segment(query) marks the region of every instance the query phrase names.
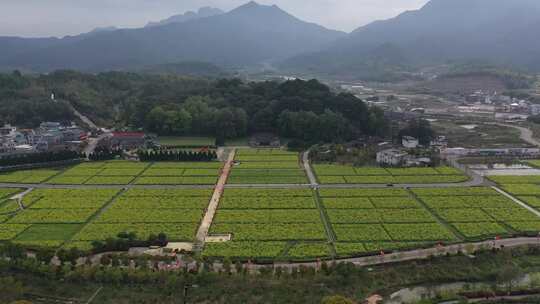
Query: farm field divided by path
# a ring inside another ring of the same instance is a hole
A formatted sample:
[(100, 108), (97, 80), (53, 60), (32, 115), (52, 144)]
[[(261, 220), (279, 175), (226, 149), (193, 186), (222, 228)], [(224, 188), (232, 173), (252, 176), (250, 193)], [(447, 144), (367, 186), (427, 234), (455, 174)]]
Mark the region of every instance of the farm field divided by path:
[(305, 171), (301, 167), (300, 155), (295, 152), (290, 152), (278, 149), (238, 149), (235, 156), (236, 165), (234, 166), (228, 183), (231, 184), (307, 184), (308, 182)]
[(321, 184), (416, 184), (458, 183), (469, 180), (469, 178), (457, 169), (450, 167), (443, 166), (434, 168), (392, 168), (370, 167), (355, 167), (342, 165), (328, 164), (314, 164), (313, 167), (318, 179)]
[[(209, 235), (231, 234), (231, 241), (219, 243), (206, 243), (202, 250), (203, 256), (261, 260), (294, 261), (313, 260), (317, 258), (341, 258), (378, 254), (382, 251), (403, 250), (434, 246), (440, 243), (449, 244), (492, 239), (496, 237), (535, 236), (540, 228), (539, 217), (507, 197), (488, 187), (411, 189), (387, 188), (339, 189), (329, 185), (321, 189), (311, 189), (305, 173), (301, 168), (298, 154), (274, 149), (239, 149), (229, 180), (235, 188), (226, 188), (219, 200), (218, 209), (209, 226)], [(26, 210), (20, 211), (16, 202), (7, 198), (20, 189), (0, 190), (0, 241), (8, 240), (29, 246), (40, 247), (91, 249), (91, 241), (105, 241), (123, 232), (134, 232), (140, 240), (163, 232), (174, 242), (193, 242), (214, 192), (210, 187), (216, 183), (223, 164), (219, 162), (197, 163), (144, 163), (117, 161), (84, 163), (67, 169), (53, 170), (40, 186), (82, 186), (115, 185), (119, 187), (110, 189), (85, 188), (77, 189), (34, 189), (23, 198)], [(377, 169), (328, 167), (325, 172), (339, 172), (345, 176), (363, 170), (363, 176), (381, 176), (382, 170), (393, 176), (417, 177), (430, 172), (435, 176), (461, 176), (454, 169), (445, 167), (430, 169)], [(508, 180), (500, 187), (539, 209), (540, 186), (536, 180), (528, 180), (531, 184), (524, 186)], [(28, 176), (30, 174), (14, 172), (10, 175)], [(208, 189), (197, 189), (207, 182)], [(146, 185), (156, 186), (152, 189), (142, 187)], [(257, 184), (262, 188), (248, 189)], [(202, 178), (196, 182), (190, 178)]]

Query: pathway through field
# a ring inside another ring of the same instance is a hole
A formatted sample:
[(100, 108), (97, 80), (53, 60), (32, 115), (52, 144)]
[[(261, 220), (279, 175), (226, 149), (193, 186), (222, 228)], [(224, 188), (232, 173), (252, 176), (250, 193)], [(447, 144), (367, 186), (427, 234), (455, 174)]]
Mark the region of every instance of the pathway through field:
[(218, 182), (215, 187), (214, 192), (200, 226), (197, 233), (196, 238), (196, 246), (201, 249), (203, 247), (210, 228), (215, 215), (228, 178), (234, 161), (236, 150), (232, 149), (228, 156), (227, 160), (223, 168)]

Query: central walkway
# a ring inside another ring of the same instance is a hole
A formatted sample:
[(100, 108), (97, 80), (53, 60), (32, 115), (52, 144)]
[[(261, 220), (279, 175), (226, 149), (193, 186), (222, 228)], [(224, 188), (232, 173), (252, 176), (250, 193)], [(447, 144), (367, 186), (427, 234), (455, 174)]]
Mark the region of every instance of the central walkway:
[(219, 179), (217, 184), (216, 184), (214, 192), (209, 204), (206, 212), (197, 233), (196, 238), (196, 245), (199, 249), (203, 247), (210, 228), (215, 215), (222, 195), (234, 161), (236, 150), (234, 149), (230, 152)]

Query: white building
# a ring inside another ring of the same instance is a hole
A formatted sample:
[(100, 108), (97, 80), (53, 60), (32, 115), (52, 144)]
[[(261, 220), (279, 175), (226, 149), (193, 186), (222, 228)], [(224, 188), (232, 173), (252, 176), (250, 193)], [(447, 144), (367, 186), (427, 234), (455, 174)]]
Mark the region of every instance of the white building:
[(402, 165), (407, 159), (409, 155), (405, 152), (397, 149), (389, 149), (378, 152), (376, 156), (377, 163), (382, 165), (397, 166)]
[(0, 139), (0, 154), (8, 154), (14, 152), (15, 150), (16, 143), (15, 142), (11, 137), (7, 136), (1, 136)]
[(447, 136), (438, 136), (430, 142), (430, 146), (432, 147), (436, 147), (445, 148), (448, 146), (448, 141), (446, 137)]
[(408, 136), (404, 136), (402, 139), (402, 143), (403, 147), (413, 149), (418, 147), (419, 145), (419, 140), (413, 137)]

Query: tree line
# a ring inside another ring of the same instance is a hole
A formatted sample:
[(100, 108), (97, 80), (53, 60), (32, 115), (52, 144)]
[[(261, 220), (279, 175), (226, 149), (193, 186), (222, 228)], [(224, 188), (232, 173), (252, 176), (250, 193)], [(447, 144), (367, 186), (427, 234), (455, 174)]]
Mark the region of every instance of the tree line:
[(146, 162), (152, 161), (157, 162), (161, 161), (184, 162), (204, 162), (213, 161), (217, 159), (217, 153), (214, 151), (197, 151), (175, 150), (139, 150), (137, 153), (141, 161)]
[(122, 155), (122, 151), (120, 150), (112, 150), (105, 147), (98, 147), (93, 152), (88, 155), (88, 159), (92, 161), (98, 161), (113, 160)]
[[(58, 100), (66, 100), (74, 104), (77, 109), (86, 114), (103, 126), (139, 128), (161, 135), (187, 135), (216, 137), (220, 143), (225, 139), (236, 138), (260, 132), (272, 132), (287, 138), (311, 142), (330, 141), (344, 141), (364, 135), (387, 136), (389, 129), (383, 111), (375, 107), (371, 107), (350, 93), (338, 93), (316, 80), (295, 80), (283, 82), (244, 82), (238, 79), (226, 79), (214, 80), (189, 78), (170, 75), (147, 75), (120, 72), (102, 73), (93, 75), (69, 71), (59, 71), (46, 75), (34, 76), (10, 75), (4, 76), (12, 79), (9, 92), (3, 99), (0, 93), (0, 105), (14, 104), (9, 96), (18, 96), (15, 105), (24, 104), (27, 100), (49, 98), (51, 92), (55, 92)], [(12, 107), (1, 112), (7, 123), (10, 117), (18, 116), (12, 123), (24, 120), (30, 124), (35, 124), (36, 120), (33, 116), (43, 118), (36, 113), (37, 104), (22, 112), (29, 117), (19, 116), (20, 111)], [(65, 119), (72, 118), (63, 110), (58, 109), (57, 113), (64, 113)], [(50, 104), (60, 106), (61, 102)]]
[(35, 164), (71, 160), (85, 158), (86, 156), (81, 153), (73, 151), (69, 151), (65, 151), (55, 152), (47, 152), (33, 153), (23, 154), (9, 155), (0, 157), (0, 167)]

